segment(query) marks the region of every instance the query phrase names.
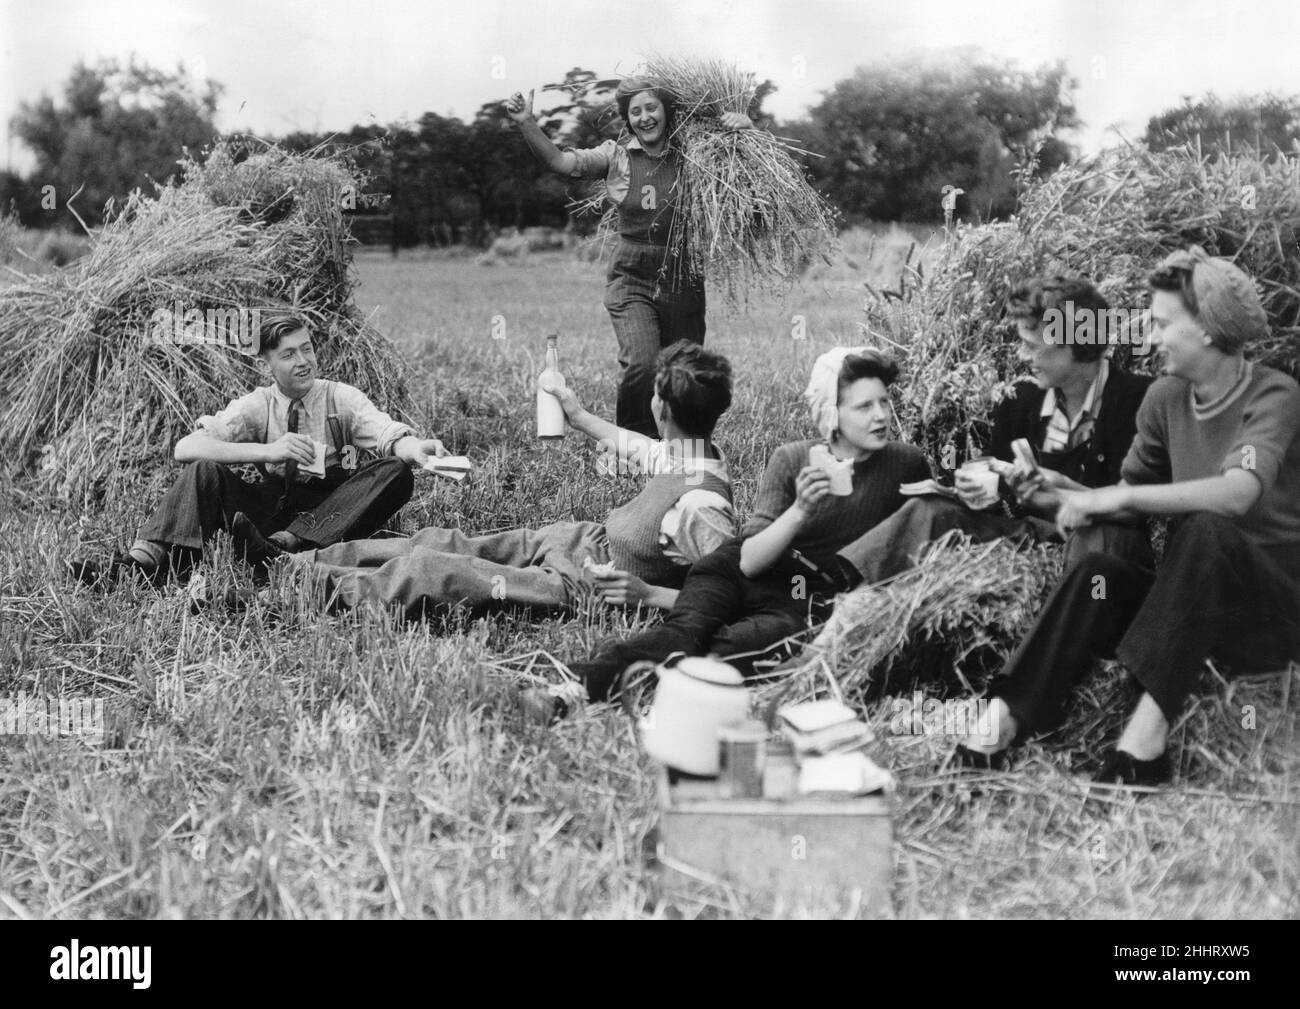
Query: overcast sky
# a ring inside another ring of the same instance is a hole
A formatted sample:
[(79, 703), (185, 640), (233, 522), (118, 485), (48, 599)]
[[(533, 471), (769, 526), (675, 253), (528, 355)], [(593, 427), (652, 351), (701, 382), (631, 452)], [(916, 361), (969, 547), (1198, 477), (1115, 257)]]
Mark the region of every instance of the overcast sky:
[[(181, 60), (191, 72), (224, 85), (217, 125), (223, 130), (248, 129), (265, 135), (413, 118), (428, 110), (469, 119), (482, 103), (556, 79), (575, 64), (609, 76), (633, 70), (642, 54), (657, 51), (730, 58), (780, 87), (767, 106), (780, 118), (801, 117), (825, 90), (860, 67), (909, 50), (974, 45), (1029, 67), (1061, 59), (1078, 80), (1077, 104), (1086, 128), (1074, 139), (1088, 151), (1100, 148), (1113, 124), (1140, 135), (1148, 116), (1180, 101), (1182, 95), (1300, 92), (1300, 4), (1292, 0), (1147, 0), (952, 2), (948, 0), (659, 0), (653, 3), (596, 3), (591, 0), (365, 0), (0, 0), (0, 121), (6, 125), (20, 103), (60, 91), (75, 61), (136, 55), (151, 64), (172, 69)], [(30, 169), (30, 157), (10, 136), (0, 156), (18, 170)]]

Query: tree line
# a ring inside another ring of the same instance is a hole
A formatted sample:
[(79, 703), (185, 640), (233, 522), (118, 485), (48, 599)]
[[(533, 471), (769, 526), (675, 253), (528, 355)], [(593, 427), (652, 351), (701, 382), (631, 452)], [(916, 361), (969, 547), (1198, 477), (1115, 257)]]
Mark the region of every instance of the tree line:
[[(1030, 69), (969, 49), (863, 67), (828, 90), (804, 120), (777, 122), (762, 107), (777, 86), (764, 80), (749, 111), (756, 122), (817, 156), (805, 159), (810, 178), (851, 225), (871, 221), (941, 221), (940, 193), (946, 185), (959, 192), (953, 210), (963, 219), (999, 220), (1014, 212), (1019, 186), (1078, 156), (1069, 138), (1082, 125), (1073, 100), (1078, 84), (1060, 62)], [(367, 192), (387, 199), (360, 201), (358, 225), (368, 220), (367, 237), (400, 246), (484, 242), (496, 228), (544, 225), (590, 232), (597, 216), (574, 211), (591, 194), (587, 184), (557, 178), (537, 165), (512, 127), (499, 100), (483, 105), (469, 121), (428, 111), (414, 122), (361, 126), (330, 133), (297, 132), (269, 139), (298, 152), (320, 147), (344, 153), (368, 176)], [(0, 171), (0, 205), (29, 227), (77, 227), (65, 204), (73, 192), (82, 218), (96, 224), (134, 187), (147, 187), (173, 176), (181, 150), (199, 151), (213, 139), (220, 84), (195, 81), (182, 66), (170, 73), (132, 61), (76, 65), (57, 100), (47, 94), (20, 107), (10, 129), (35, 154), (36, 166), (27, 176)], [(1207, 151), (1249, 145), (1265, 151), (1300, 152), (1300, 98), (1270, 94), (1227, 101), (1210, 94), (1151, 116), (1143, 140), (1154, 149), (1193, 141)], [(544, 128), (558, 143), (592, 147), (618, 130), (605, 114), (613, 84), (577, 66), (539, 92), (538, 114)], [(366, 217), (379, 206), (383, 217)]]

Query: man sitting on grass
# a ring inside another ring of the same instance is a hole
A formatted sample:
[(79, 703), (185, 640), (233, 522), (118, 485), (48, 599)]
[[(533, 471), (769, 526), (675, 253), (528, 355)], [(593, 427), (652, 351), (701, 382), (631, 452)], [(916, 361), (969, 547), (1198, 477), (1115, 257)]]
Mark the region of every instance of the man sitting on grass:
[[(1137, 410), (1152, 379), (1126, 371), (1107, 359), (1106, 323), (1110, 307), (1095, 286), (1084, 278), (1055, 275), (1022, 283), (1009, 294), (1006, 311), (1016, 324), (1020, 340), (1018, 356), (1030, 369), (1032, 380), (1020, 382), (995, 411), (990, 449), (993, 468), (1003, 475), (1001, 497), (990, 499), (970, 475), (958, 470), (954, 481), (961, 502), (935, 495), (910, 498), (898, 511), (837, 553), (840, 588), (885, 580), (911, 567), (922, 547), (955, 528), (981, 542), (1000, 537), (1060, 541), (1053, 521), (1063, 492), (1117, 483), (1121, 464), (1135, 435)], [(1096, 548), (1149, 561), (1151, 552), (1144, 533), (1133, 524), (1110, 523), (1090, 527), (1067, 544), (1067, 559)], [(1089, 315), (1097, 342), (1067, 344), (1057, 339), (1048, 325), (1069, 313)], [(1022, 472), (1011, 464), (1013, 440), (1026, 439), (1037, 455), (1045, 483), (1033, 491), (1021, 482)]]
[[(319, 379), (311, 335), (305, 321), (286, 311), (267, 316), (259, 332), (259, 359), (273, 382), (235, 400), (216, 415), (199, 417), (197, 430), (178, 441), (174, 452), (177, 462), (189, 463), (140, 531), (129, 551), (105, 564), (85, 559), (68, 564), (75, 577), (89, 585), (111, 584), (128, 575), (137, 575), (158, 586), (172, 575), (185, 575), (196, 562), (205, 543), (219, 530), (229, 530), (246, 559), (258, 566), (277, 553), (327, 546), (349, 538), (370, 536), (404, 505), (414, 489), (410, 466), (420, 466), (432, 455), (446, 454), (439, 440), (417, 438), (411, 428), (378, 409), (360, 390), (346, 384)], [(246, 483), (229, 465), (255, 463), (266, 477), (262, 483)], [(381, 457), (359, 465), (358, 453), (366, 451)], [(321, 455), (325, 466), (320, 474), (309, 475)]]
[(346, 543), (300, 555), (293, 561), (311, 566), (308, 576), (322, 581), (328, 605), (348, 608), (364, 602), (397, 609), (414, 620), (433, 610), (462, 605), (473, 611), (502, 604), (560, 610), (577, 606), (590, 576), (605, 603), (671, 608), (690, 565), (734, 535), (735, 522), (727, 464), (711, 441), (715, 423), (732, 402), (732, 369), (727, 359), (688, 341), (679, 341), (659, 353), (650, 408), (662, 439), (651, 439), (590, 414), (568, 388), (549, 384), (544, 390), (558, 396), (571, 426), (617, 454), (619, 465), (646, 473), (649, 478), (637, 497), (610, 512), (603, 523), (559, 521), (538, 529), (522, 528), (472, 537), (457, 529), (428, 527), (408, 538)]
[(1278, 670), (1300, 655), (1300, 387), (1290, 376), (1244, 359), (1245, 345), (1268, 336), (1268, 322), (1251, 279), (1235, 265), (1194, 248), (1169, 256), (1151, 276), (1153, 341), (1163, 354), (1165, 375), (1152, 386), (1138, 414), (1138, 433), (1115, 486), (1065, 493), (1056, 521), (1063, 532), (1121, 516), (1166, 515), (1178, 517), (1158, 570), (1103, 552), (1088, 553), (1069, 569), (994, 687), (990, 710), (995, 731), (985, 738), (970, 738), (956, 750), (959, 762), (980, 767), (999, 766), (1013, 741), (1060, 724), (1074, 688), (1098, 657), (1117, 656), (1143, 691), (1115, 747), (1106, 752), (1097, 781), (1151, 786), (1170, 779), (1172, 771), (1166, 748), (1170, 726), (1178, 719), (1208, 657), (1224, 659), (1234, 672)]

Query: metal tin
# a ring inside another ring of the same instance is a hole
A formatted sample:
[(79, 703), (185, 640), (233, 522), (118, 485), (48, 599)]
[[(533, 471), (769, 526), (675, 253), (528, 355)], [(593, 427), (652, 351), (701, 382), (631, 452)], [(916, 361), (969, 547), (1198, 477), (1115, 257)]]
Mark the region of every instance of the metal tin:
[(763, 722), (750, 719), (725, 723), (718, 729), (721, 788), (723, 795), (735, 798), (759, 798), (763, 792), (763, 770), (768, 729)]
[(796, 794), (798, 768), (796, 764), (793, 745), (785, 738), (767, 742), (762, 775), (762, 793), (764, 798), (785, 798)]

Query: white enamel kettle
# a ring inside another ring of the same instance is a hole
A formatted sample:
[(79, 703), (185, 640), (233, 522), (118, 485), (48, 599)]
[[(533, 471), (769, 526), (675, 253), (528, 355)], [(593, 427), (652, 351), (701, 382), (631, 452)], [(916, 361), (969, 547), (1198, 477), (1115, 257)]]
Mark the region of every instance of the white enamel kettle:
[[(676, 653), (653, 669), (659, 679), (650, 713), (639, 722), (644, 748), (648, 754), (666, 765), (693, 775), (716, 777), (720, 773), (718, 730), (725, 723), (748, 718), (751, 698), (740, 671), (716, 658), (691, 657)], [(637, 667), (629, 667), (627, 681), (635, 675)]]

